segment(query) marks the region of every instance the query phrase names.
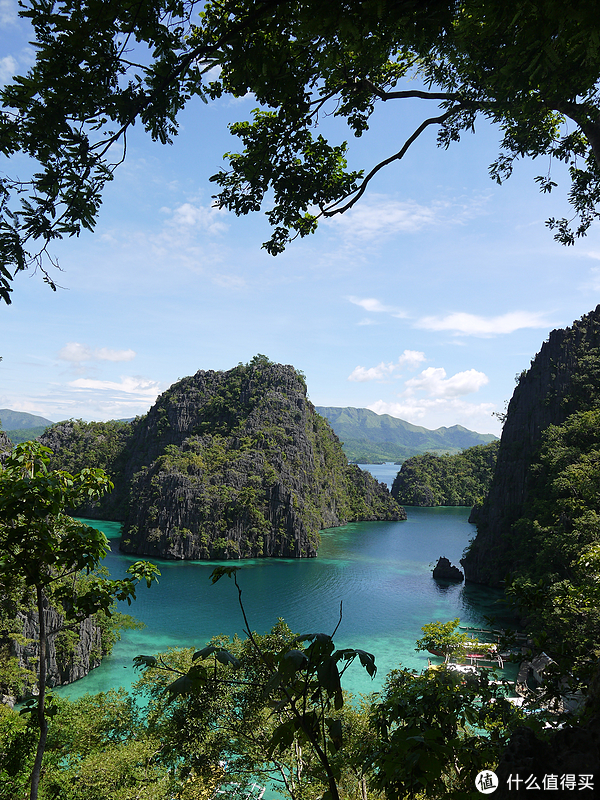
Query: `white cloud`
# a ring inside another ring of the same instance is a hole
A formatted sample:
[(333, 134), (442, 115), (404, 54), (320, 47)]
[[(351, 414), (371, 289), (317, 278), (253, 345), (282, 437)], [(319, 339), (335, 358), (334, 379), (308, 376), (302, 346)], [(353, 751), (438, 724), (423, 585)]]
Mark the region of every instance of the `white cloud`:
[(136, 357), (136, 353), (132, 349), (122, 350), (112, 350), (108, 348), (101, 348), (95, 351), (95, 357), (99, 360), (105, 360), (113, 362), (118, 362), (129, 361)]
[(363, 382), (375, 380), (384, 380), (404, 367), (415, 368), (425, 360), (425, 354), (419, 351), (405, 350), (399, 358), (397, 362), (382, 362), (375, 367), (367, 368), (358, 365), (353, 371), (348, 378), (349, 381), (358, 382)]
[(212, 282), (225, 288), (236, 289), (241, 289), (247, 286), (247, 281), (243, 277), (235, 275), (231, 275), (215, 273), (212, 277)]
[(355, 382), (364, 382), (374, 380), (381, 380), (390, 376), (396, 368), (395, 364), (391, 362), (386, 365), (383, 361), (375, 367), (367, 368), (358, 365), (349, 376), (347, 380)]
[(413, 234), (428, 228), (460, 225), (482, 214), (490, 198), (489, 193), (464, 197), (437, 200), (429, 205), (423, 205), (411, 199), (399, 200), (387, 195), (372, 193), (368, 193), (347, 212), (324, 219), (324, 223), (340, 234), (346, 244), (350, 243), (354, 246), (358, 243), (379, 242), (399, 234)]
[(11, 82), (17, 71), (18, 64), (16, 60), (13, 56), (9, 55), (0, 59), (0, 81), (4, 84)]
[(71, 362), (78, 363), (92, 359), (92, 351), (88, 346), (75, 342), (69, 342), (59, 351), (58, 356), (59, 359)]
[[(594, 292), (600, 291), (600, 267), (595, 267), (590, 269), (590, 279), (582, 284), (581, 287), (584, 290), (590, 290)], [(595, 258), (600, 259), (600, 253), (596, 254), (587, 253), (589, 256)]]
[(121, 376), (120, 381), (96, 380), (88, 378), (80, 378), (67, 384), (50, 384), (44, 392), (38, 393), (35, 397), (3, 395), (0, 399), (0, 406), (37, 414), (56, 421), (64, 420), (75, 417), (91, 420), (103, 420), (130, 417), (146, 413), (164, 387), (157, 382), (140, 376)]
[(409, 379), (405, 383), (406, 389), (404, 393), (408, 397), (419, 391), (424, 391), (428, 394), (440, 397), (455, 397), (473, 393), (489, 382), (489, 378), (483, 373), (473, 369), (457, 373), (451, 377), (447, 379), (445, 369), (431, 367), (426, 369), (417, 377)]
[(421, 363), (426, 360), (424, 352), (405, 349), (402, 355), (399, 357), (398, 362), (399, 366), (406, 366), (410, 368), (416, 368)]
[(0, 28), (5, 28), (16, 24), (18, 20), (18, 3), (14, 0), (0, 0)]
[[(399, 401), (390, 402), (380, 399), (366, 407), (378, 414), (388, 414), (431, 429), (446, 425), (448, 419), (452, 419), (454, 424), (461, 424), (469, 429), (495, 433), (499, 431), (499, 423), (490, 416), (495, 409), (494, 403), (471, 403), (463, 399), (463, 396), (477, 391), (489, 382), (487, 375), (474, 369), (461, 371), (448, 378), (445, 369), (431, 367), (424, 370), (416, 377), (408, 379), (404, 382), (405, 390), (398, 395)], [(404, 351), (408, 355), (421, 356), (422, 354), (411, 351)]]
[(132, 349), (122, 350), (113, 350), (105, 347), (96, 349), (93, 349), (87, 345), (76, 342), (69, 342), (58, 352), (58, 359), (78, 364), (84, 362), (102, 360), (116, 362), (130, 361), (137, 355)]
[(168, 224), (178, 229), (194, 229), (194, 231), (200, 230), (212, 234), (220, 234), (225, 232), (228, 228), (225, 219), (227, 212), (225, 209), (220, 209), (213, 206), (201, 206), (186, 202), (172, 210), (167, 208), (160, 209), (164, 212), (171, 215)]
[(434, 224), (437, 216), (437, 208), (421, 205), (411, 200), (403, 202), (371, 194), (370, 198), (358, 203), (346, 213), (330, 218), (330, 222), (338, 228), (344, 236), (364, 240), (381, 239), (401, 232), (412, 233)]
[(405, 312), (398, 308), (397, 307), (385, 305), (375, 298), (361, 298), (354, 296), (348, 296), (346, 299), (352, 303), (361, 307), (365, 310), (371, 313), (389, 313), (394, 316), (402, 318), (406, 316)]
[(489, 336), (512, 333), (517, 330), (525, 328), (545, 328), (551, 325), (541, 312), (516, 311), (492, 317), (485, 317), (462, 312), (452, 313), (442, 317), (438, 316), (423, 317), (415, 323), (416, 327), (434, 331), (451, 331), (458, 334), (478, 336)]
[(126, 394), (134, 394), (142, 396), (145, 398), (157, 398), (159, 391), (159, 383), (154, 381), (137, 376), (121, 376), (121, 383), (110, 381), (81, 378), (68, 383), (68, 385), (77, 390), (87, 390), (117, 392), (122, 392)]

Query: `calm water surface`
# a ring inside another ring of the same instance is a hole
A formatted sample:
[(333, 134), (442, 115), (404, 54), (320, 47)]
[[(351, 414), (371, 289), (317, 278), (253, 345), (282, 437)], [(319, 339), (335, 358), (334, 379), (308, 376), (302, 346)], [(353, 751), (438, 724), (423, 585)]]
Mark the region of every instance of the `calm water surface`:
[(394, 480), (401, 466), (392, 462), (387, 462), (382, 464), (359, 464), (358, 466), (365, 470), (369, 471), (378, 481), (386, 483), (390, 490)]
[[(441, 554), (456, 564), (476, 528), (467, 522), (469, 509), (464, 507), (408, 508), (406, 522), (362, 522), (324, 531), (317, 559), (259, 559), (237, 562), (245, 606), (252, 628), (261, 633), (269, 630), (281, 616), (296, 633), (333, 631), (343, 602), (343, 619), (336, 635), (336, 646), (363, 648), (375, 654), (378, 672), (373, 682), (359, 666), (352, 667), (345, 677), (345, 687), (354, 692), (367, 692), (379, 689), (387, 672), (400, 664), (419, 669), (427, 664), (427, 655), (414, 652), (414, 642), (421, 634), (421, 626), (430, 621), (461, 617), (461, 625), (485, 626), (484, 615), (496, 615), (498, 625), (508, 619), (499, 601), (501, 594), (478, 586), (442, 585), (433, 580), (430, 570)], [(123, 609), (147, 624), (143, 630), (125, 631), (110, 657), (84, 679), (61, 689), (59, 693), (72, 697), (120, 686), (129, 688), (136, 676), (131, 663), (136, 654), (151, 654), (178, 646), (202, 647), (212, 635), (242, 633), (243, 625), (234, 583), (226, 577), (213, 586), (208, 578), (218, 562), (179, 562), (155, 560), (163, 574), (158, 585), (139, 587), (137, 601)], [(112, 551), (104, 561), (113, 577), (120, 577), (136, 558), (118, 552), (119, 523), (90, 521), (111, 539)]]

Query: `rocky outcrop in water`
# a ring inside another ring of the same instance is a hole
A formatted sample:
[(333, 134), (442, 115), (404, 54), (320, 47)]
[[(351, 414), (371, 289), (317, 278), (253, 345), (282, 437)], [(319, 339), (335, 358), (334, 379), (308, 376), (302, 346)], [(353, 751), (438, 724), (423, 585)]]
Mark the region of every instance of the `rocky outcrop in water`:
[(511, 543), (512, 525), (522, 516), (530, 498), (531, 485), (530, 467), (540, 446), (541, 435), (548, 425), (561, 425), (571, 413), (600, 407), (600, 305), (565, 330), (553, 330), (528, 369), (521, 374), (509, 405), (500, 444), (495, 472), (489, 492), (481, 508), (474, 510), (471, 520), (477, 523), (478, 533), (462, 563), (466, 579), (493, 586), (501, 585), (506, 575), (519, 567), (515, 557), (516, 550)]
[(433, 578), (437, 580), (442, 580), (456, 582), (461, 582), (464, 580), (464, 576), (460, 569), (452, 564), (446, 557), (440, 557), (433, 571)]
[[(134, 421), (123, 436), (122, 445), (108, 469), (116, 486), (112, 496), (86, 511), (90, 515), (124, 520), (121, 548), (124, 552), (157, 557), (195, 559), (261, 557), (315, 557), (319, 540), (319, 529), (338, 526), (350, 521), (405, 518), (404, 510), (391, 498), (385, 485), (348, 463), (336, 435), (307, 399), (305, 379), (292, 367), (276, 364), (261, 356), (226, 372), (201, 371), (176, 383), (160, 396), (147, 415)], [(52, 445), (57, 457), (53, 466), (59, 466), (73, 450), (73, 444), (64, 447), (64, 439)], [(72, 469), (81, 469), (84, 448), (77, 447), (81, 455), (70, 463)], [(50, 445), (51, 428), (43, 439)]]
[(125, 552), (173, 558), (305, 557), (317, 555), (319, 528), (334, 527), (356, 519), (401, 519), (403, 514), (382, 485), (355, 467), (349, 466), (336, 436), (307, 400), (304, 379), (291, 367), (260, 361), (225, 372), (201, 372), (172, 386), (137, 427), (132, 442), (134, 455), (145, 451), (147, 467), (135, 472), (131, 482), (131, 497), (121, 547)]

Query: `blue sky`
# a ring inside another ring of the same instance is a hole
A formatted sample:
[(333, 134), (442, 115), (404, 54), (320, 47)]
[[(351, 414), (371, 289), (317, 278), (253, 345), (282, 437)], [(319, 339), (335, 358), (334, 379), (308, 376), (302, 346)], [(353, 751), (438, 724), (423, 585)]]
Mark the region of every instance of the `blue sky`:
[[(316, 235), (293, 243), (283, 255), (274, 258), (259, 247), (270, 235), (263, 214), (242, 218), (211, 207), (212, 184), (207, 179), (221, 167), (223, 152), (237, 148), (226, 124), (248, 118), (256, 102), (251, 97), (190, 105), (181, 118), (181, 131), (171, 147), (154, 144), (137, 126), (129, 140), (127, 160), (107, 190), (96, 231), (57, 244), (53, 249), (63, 271), (55, 277), (62, 288), (53, 294), (38, 275), (20, 274), (15, 281), (12, 306), (0, 308), (0, 406), (38, 414), (53, 420), (76, 418), (102, 420), (143, 414), (169, 384), (200, 369), (228, 369), (260, 352), (304, 371), (313, 404), (365, 407), (430, 428), (459, 424), (480, 432), (500, 433), (492, 412), (502, 411), (513, 390), (515, 375), (525, 369), (552, 328), (564, 327), (597, 305), (600, 291), (600, 236), (597, 228), (571, 249), (555, 243), (543, 220), (568, 214), (566, 183), (560, 168), (552, 168), (560, 187), (550, 196), (539, 194), (533, 177), (548, 170), (548, 162), (521, 162), (503, 187), (492, 183), (486, 171), (497, 154), (499, 133), (484, 122), (447, 151), (436, 148), (434, 132), (424, 136), (401, 163), (383, 170), (362, 201), (348, 213), (321, 225)], [(379, 104), (369, 133), (350, 143), (349, 165), (368, 168), (399, 148), (408, 134), (437, 107), (415, 102)], [(5, 80), (31, 63), (32, 52), (13, 0), (0, 0), (0, 77)], [(341, 125), (326, 119), (324, 132), (348, 138)], [(1, 171), (27, 170), (27, 164), (17, 161)]]

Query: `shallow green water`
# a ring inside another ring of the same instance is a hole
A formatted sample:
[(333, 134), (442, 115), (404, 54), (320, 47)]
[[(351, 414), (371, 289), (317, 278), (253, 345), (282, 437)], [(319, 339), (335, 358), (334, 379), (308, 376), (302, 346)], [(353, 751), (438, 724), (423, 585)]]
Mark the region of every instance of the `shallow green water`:
[[(444, 621), (459, 616), (463, 625), (485, 626), (484, 615), (495, 614), (500, 625), (504, 608), (496, 603), (501, 594), (478, 586), (440, 585), (431, 578), (432, 566), (442, 554), (456, 564), (475, 529), (467, 522), (469, 508), (446, 507), (440, 508), (407, 508), (408, 520), (401, 522), (361, 522), (323, 532), (318, 558), (302, 560), (256, 559), (236, 563), (242, 568), (238, 575), (250, 624), (257, 632), (265, 632), (282, 616), (295, 632), (331, 632), (338, 621), (340, 600), (343, 604), (343, 619), (335, 639), (339, 647), (357, 646), (375, 654), (378, 672), (374, 682), (357, 666), (348, 671), (344, 685), (353, 692), (367, 692), (379, 689), (387, 672), (399, 664), (420, 669), (427, 664), (427, 655), (414, 652), (414, 642), (421, 634), (421, 625), (436, 619)], [(135, 677), (131, 659), (139, 653), (151, 654), (173, 646), (202, 646), (212, 635), (242, 633), (243, 625), (234, 584), (228, 577), (213, 586), (208, 578), (217, 563), (158, 561), (162, 574), (159, 584), (149, 589), (140, 586), (135, 604), (121, 608), (146, 623), (144, 630), (124, 632), (112, 655), (87, 677), (59, 691), (71, 698), (120, 686), (129, 688)], [(112, 550), (104, 562), (113, 577), (120, 577), (135, 558), (118, 552), (118, 523), (89, 521), (111, 538)]]

